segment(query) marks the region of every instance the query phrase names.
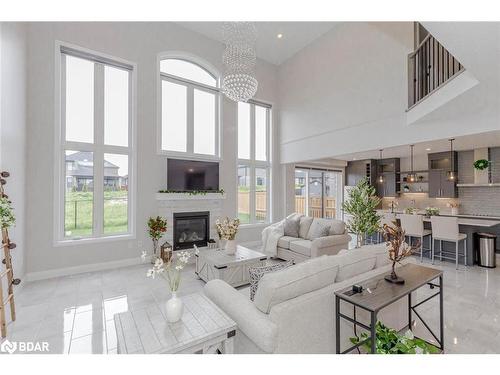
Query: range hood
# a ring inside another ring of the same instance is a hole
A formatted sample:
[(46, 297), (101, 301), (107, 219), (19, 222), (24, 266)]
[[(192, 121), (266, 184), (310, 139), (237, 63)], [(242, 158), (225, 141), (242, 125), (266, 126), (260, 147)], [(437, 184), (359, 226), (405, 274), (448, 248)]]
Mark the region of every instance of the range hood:
[[(474, 183), (457, 184), (458, 187), (500, 187), (500, 183), (490, 183), (491, 171), (491, 164), (487, 169), (483, 170), (478, 170), (474, 169)], [(474, 161), (482, 159), (490, 160), (489, 155), (489, 149), (487, 148), (474, 149)]]

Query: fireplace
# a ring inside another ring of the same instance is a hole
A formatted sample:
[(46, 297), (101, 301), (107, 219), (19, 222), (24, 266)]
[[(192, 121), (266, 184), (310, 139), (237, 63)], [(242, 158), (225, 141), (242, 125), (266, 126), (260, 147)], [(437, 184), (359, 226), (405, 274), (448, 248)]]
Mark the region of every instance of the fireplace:
[(210, 233), (209, 228), (209, 223), (210, 213), (207, 211), (203, 212), (189, 212), (173, 213), (173, 250), (178, 250), (190, 248), (194, 245), (202, 247), (207, 245)]

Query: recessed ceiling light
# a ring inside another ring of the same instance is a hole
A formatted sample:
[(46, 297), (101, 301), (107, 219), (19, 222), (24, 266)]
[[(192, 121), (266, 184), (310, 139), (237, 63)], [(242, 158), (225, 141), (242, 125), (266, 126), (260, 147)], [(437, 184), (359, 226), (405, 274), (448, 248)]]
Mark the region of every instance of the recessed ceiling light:
[(431, 151), (431, 148), (426, 148), (426, 151)]
[(283, 38), (283, 34), (282, 33), (278, 33), (277, 36), (278, 40), (279, 39)]

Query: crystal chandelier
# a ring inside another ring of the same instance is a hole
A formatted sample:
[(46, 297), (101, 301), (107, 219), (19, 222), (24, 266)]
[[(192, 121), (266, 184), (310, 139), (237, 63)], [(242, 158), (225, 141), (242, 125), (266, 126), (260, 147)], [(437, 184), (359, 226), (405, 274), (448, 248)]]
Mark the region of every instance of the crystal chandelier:
[(257, 90), (258, 83), (254, 75), (254, 70), (256, 62), (255, 41), (256, 43), (256, 29), (254, 24), (250, 22), (225, 22), (223, 28), (223, 35), (225, 46), (225, 50), (222, 57), (225, 68), (225, 73), (222, 82), (222, 92), (230, 99), (237, 102), (246, 102), (254, 96)]

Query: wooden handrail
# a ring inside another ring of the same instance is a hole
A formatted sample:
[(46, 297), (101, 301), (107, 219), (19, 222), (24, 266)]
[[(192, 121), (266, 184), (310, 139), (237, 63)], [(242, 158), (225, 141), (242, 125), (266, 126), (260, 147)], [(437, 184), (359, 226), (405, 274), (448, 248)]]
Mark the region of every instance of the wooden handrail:
[(432, 37), (431, 34), (428, 34), (419, 44), (415, 49), (415, 51), (409, 54), (409, 58), (410, 57), (416, 54), (425, 43), (428, 39)]

